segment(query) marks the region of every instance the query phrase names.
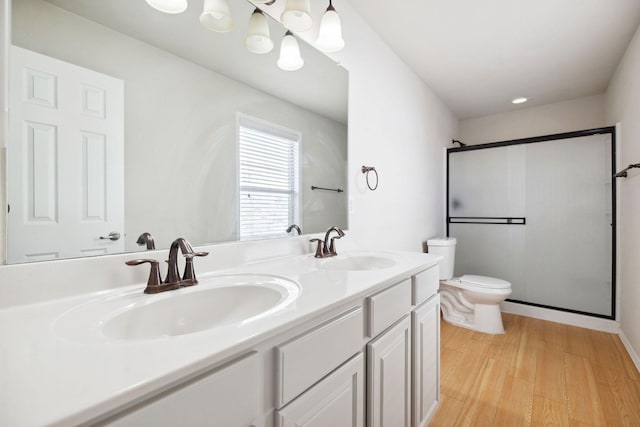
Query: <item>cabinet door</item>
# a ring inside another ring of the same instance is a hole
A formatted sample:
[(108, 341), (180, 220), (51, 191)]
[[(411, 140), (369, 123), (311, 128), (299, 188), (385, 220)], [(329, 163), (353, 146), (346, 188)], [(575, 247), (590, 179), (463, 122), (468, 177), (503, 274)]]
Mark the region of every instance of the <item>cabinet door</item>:
[(411, 416), (411, 321), (409, 315), (405, 317), (377, 338), (367, 344), (368, 360), (367, 376), (368, 382), (368, 416), (367, 421), (369, 427), (409, 427)]
[(276, 427), (282, 427), (364, 427), (364, 359), (361, 352), (331, 374), (276, 413)]
[(415, 309), (412, 315), (413, 343), (413, 427), (425, 427), (436, 409), (439, 402), (440, 342), (440, 313), (439, 295), (435, 295), (422, 305)]
[(255, 352), (206, 373), (174, 388), (168, 390), (98, 424), (97, 425), (131, 427), (149, 426), (160, 427), (164, 426), (199, 427), (207, 426), (216, 427), (247, 427), (256, 425), (260, 398), (259, 391), (261, 384), (259, 380), (259, 358)]

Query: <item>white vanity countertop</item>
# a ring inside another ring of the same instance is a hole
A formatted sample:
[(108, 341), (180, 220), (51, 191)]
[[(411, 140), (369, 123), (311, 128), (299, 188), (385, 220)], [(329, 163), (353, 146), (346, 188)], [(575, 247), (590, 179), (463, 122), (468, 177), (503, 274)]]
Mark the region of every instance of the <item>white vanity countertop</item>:
[(393, 259), (396, 264), (386, 269), (354, 271), (336, 271), (320, 269), (319, 264), (327, 260), (316, 259), (311, 255), (288, 257), (200, 275), (201, 279), (217, 274), (246, 273), (277, 275), (296, 281), (302, 288), (298, 299), (280, 311), (257, 321), (171, 337), (140, 341), (125, 341), (108, 338), (83, 341), (67, 339), (59, 335), (54, 328), (55, 321), (68, 310), (97, 299), (137, 289), (142, 293), (144, 284), (0, 310), (0, 425), (14, 426), (31, 425), (67, 425), (83, 423), (160, 388), (168, 386), (243, 351), (273, 336), (324, 312), (371, 294), (381, 288), (437, 264), (439, 256), (408, 252), (353, 252), (347, 254), (376, 255)]

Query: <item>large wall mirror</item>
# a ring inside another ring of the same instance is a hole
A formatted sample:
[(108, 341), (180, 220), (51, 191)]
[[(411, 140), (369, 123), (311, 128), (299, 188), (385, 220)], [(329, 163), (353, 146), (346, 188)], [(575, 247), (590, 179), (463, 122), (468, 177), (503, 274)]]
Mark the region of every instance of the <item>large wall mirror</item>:
[(9, 139), (7, 145), (7, 263), (15, 263), (145, 250), (136, 242), (145, 231), (152, 235), (157, 249), (166, 248), (179, 235), (198, 245), (238, 240), (287, 236), (286, 227), (296, 222), (305, 234), (319, 232), (332, 225), (347, 228), (347, 109), (348, 73), (325, 55), (299, 40), (304, 66), (295, 72), (277, 68), (280, 42), (286, 31), (278, 22), (268, 18), (274, 49), (267, 54), (251, 54), (244, 45), (248, 22), (255, 6), (244, 0), (229, 0), (236, 28), (226, 33), (214, 33), (199, 24), (203, 1), (190, 1), (187, 11), (172, 16), (153, 9), (143, 0), (12, 0), (12, 44), (9, 54)]

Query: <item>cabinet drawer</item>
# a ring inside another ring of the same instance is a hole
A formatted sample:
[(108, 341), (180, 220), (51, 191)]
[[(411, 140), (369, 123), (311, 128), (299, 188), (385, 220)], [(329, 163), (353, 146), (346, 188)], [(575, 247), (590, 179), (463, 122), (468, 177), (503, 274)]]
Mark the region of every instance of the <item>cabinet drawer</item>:
[(280, 410), (276, 411), (276, 427), (324, 426), (347, 427), (364, 427), (364, 358), (362, 352), (357, 355), (317, 384)]
[(369, 336), (374, 337), (384, 330), (410, 311), (411, 307), (411, 279), (406, 279), (398, 284), (367, 298), (369, 306)]
[(417, 274), (412, 277), (412, 303), (417, 306), (428, 299), (432, 296), (437, 293), (439, 286), (439, 269), (437, 265)]
[(363, 335), (363, 309), (359, 307), (351, 310), (328, 322), (276, 347), (276, 407), (279, 408), (307, 389), (343, 363), (350, 357), (361, 350)]
[(259, 358), (256, 352), (224, 365), (146, 400), (106, 420), (96, 423), (97, 426), (122, 427), (151, 426), (181, 426), (192, 427), (207, 426), (227, 426), (248, 427), (256, 424), (259, 412), (261, 379), (259, 379), (261, 371)]

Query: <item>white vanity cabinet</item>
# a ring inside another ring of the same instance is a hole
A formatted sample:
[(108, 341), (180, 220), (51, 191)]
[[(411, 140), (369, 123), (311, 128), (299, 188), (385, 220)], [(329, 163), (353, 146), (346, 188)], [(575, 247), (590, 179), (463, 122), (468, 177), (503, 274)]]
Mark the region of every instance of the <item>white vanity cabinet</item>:
[(440, 326), (438, 284), (438, 267), (434, 266), (385, 286), (368, 295), (352, 300), (341, 308), (335, 307), (258, 344), (245, 356), (160, 393), (102, 422), (103, 425), (120, 426), (152, 425), (156, 426), (293, 427), (425, 427), (433, 414), (439, 401), (439, 340)]
[(425, 427), (436, 410), (439, 400), (439, 377), (440, 355), (440, 310), (439, 295), (433, 295), (432, 297), (414, 310), (411, 315), (413, 336), (412, 347), (413, 392), (412, 397), (413, 402), (412, 425), (416, 427)]
[(223, 365), (145, 400), (130, 408), (96, 424), (105, 426), (132, 427), (148, 426), (161, 427), (189, 426), (198, 427), (206, 426), (217, 427), (248, 427), (257, 426), (259, 412), (261, 381), (258, 353), (254, 352)]
[(368, 396), (367, 403), (368, 427), (409, 427), (411, 419), (411, 385), (412, 381), (411, 356), (411, 321), (409, 315), (404, 318), (387, 331), (367, 344), (367, 385)]

